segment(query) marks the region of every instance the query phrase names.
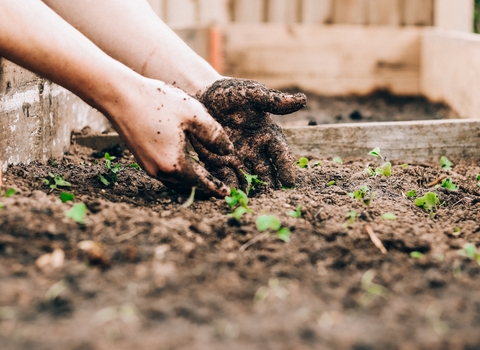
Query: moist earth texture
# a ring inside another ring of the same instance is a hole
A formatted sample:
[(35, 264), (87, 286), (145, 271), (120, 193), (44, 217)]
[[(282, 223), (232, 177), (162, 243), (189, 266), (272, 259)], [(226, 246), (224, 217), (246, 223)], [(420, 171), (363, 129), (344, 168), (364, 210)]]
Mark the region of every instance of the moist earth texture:
[[(344, 159), (342, 164), (318, 155), (311, 157), (308, 168), (297, 168), (297, 183), (294, 189), (271, 190), (260, 187), (250, 193), (249, 206), (253, 212), (245, 214), (239, 221), (229, 216), (232, 211), (224, 199), (195, 200), (190, 206), (184, 205), (189, 196), (179, 196), (131, 165), (135, 159), (127, 152), (112, 152), (111, 168), (121, 163), (116, 184), (107, 186), (99, 180), (99, 172), (111, 179), (103, 153), (73, 145), (70, 153), (59, 159), (43, 163), (11, 166), (4, 175), (4, 189), (15, 188), (16, 194), (0, 197), (0, 303), (0, 349), (358, 349), (480, 349), (480, 256), (471, 245), (480, 246), (480, 189), (478, 183), (479, 165), (454, 159), (452, 170), (443, 170), (439, 164), (393, 164), (391, 176), (368, 176), (364, 170), (367, 164), (381, 166), (376, 159)], [(257, 217), (265, 214), (277, 215), (291, 233), (289, 242), (281, 241), (273, 231), (254, 242), (260, 234), (255, 225)], [(74, 204), (59, 200), (62, 191), (75, 193), (74, 203), (85, 203), (88, 210), (83, 224), (65, 216)], [(428, 192), (436, 192), (439, 202), (429, 212), (415, 205), (415, 199)], [(428, 185), (445, 176), (459, 187), (453, 191)], [(55, 182), (51, 175), (59, 175), (72, 186), (52, 190), (45, 180)], [(369, 187), (365, 198), (357, 200), (348, 195), (363, 186)], [(301, 205), (301, 219), (287, 215)], [(416, 190), (416, 198), (405, 195), (410, 190)]]

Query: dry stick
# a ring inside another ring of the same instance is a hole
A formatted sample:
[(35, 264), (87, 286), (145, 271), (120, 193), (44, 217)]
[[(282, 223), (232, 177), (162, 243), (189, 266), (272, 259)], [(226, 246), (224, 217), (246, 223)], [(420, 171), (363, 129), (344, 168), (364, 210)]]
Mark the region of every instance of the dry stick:
[(257, 242), (263, 239), (269, 235), (267, 234), (269, 233), (265, 232), (253, 238), (240, 247), (239, 252), (242, 253), (252, 245)]
[(440, 183), (445, 179), (446, 179), (447, 176), (444, 175), (440, 177), (427, 184), (427, 187), (432, 187)]
[(370, 225), (366, 224), (364, 227), (374, 245), (384, 254), (387, 254), (387, 250), (386, 249), (381, 241), (374, 232)]

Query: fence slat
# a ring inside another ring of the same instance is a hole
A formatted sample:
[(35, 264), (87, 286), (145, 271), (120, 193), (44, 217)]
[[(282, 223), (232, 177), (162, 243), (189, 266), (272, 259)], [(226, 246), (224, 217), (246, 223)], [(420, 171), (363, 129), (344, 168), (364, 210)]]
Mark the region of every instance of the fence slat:
[(431, 26), (433, 23), (433, 0), (404, 0), (404, 15), (403, 24), (407, 25), (426, 26)]
[(332, 22), (333, 8), (332, 0), (302, 0), (301, 11), (301, 22), (307, 24), (319, 24)]
[(267, 0), (267, 22), (274, 23), (283, 23), (288, 24), (295, 23), (299, 22), (300, 12), (299, 4), (298, 0)]
[(233, 11), (234, 21), (244, 23), (259, 23), (263, 22), (265, 5), (263, 0), (234, 0), (233, 7), (234, 5)]
[(219, 24), (224, 24), (229, 22), (230, 18), (228, 6), (228, 0), (197, 0), (198, 24), (202, 25)]
[(445, 29), (454, 30), (458, 30), (466, 32), (472, 32), (473, 28), (474, 8), (474, 0), (435, 0), (434, 18), (435, 26)]
[(168, 25), (174, 28), (179, 28), (194, 27), (196, 23), (197, 12), (196, 14), (197, 5), (195, 0), (163, 0), (166, 1), (165, 12), (165, 20)]
[(334, 4), (334, 23), (343, 24), (367, 24), (367, 13), (368, 5), (367, 0), (335, 0), (333, 4)]
[(377, 25), (399, 25), (401, 22), (401, 4), (400, 0), (368, 0), (368, 24)]

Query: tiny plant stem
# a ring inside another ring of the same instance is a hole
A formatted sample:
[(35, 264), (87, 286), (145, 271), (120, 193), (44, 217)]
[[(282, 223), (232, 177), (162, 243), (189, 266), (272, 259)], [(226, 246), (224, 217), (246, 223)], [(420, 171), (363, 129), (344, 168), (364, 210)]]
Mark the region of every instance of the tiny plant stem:
[(196, 188), (197, 187), (193, 186), (191, 192), (191, 193), (189, 197), (186, 202), (182, 204), (183, 209), (184, 208), (187, 208), (191, 206), (194, 202), (194, 200)]
[(436, 185), (441, 183), (444, 179), (446, 179), (447, 176), (444, 175), (440, 177), (427, 184), (427, 187), (431, 187), (436, 186)]
[(262, 240), (268, 236), (270, 234), (267, 232), (265, 232), (251, 239), (244, 244), (240, 247), (239, 252), (242, 253), (252, 245)]

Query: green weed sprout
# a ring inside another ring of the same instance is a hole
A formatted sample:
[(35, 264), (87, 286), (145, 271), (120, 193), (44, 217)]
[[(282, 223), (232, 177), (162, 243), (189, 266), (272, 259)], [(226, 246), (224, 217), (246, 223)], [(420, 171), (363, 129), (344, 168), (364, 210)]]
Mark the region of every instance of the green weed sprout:
[(343, 164), (343, 160), (339, 157), (334, 157), (333, 160), (333, 162), (340, 164)]
[(287, 227), (283, 227), (280, 220), (278, 216), (272, 215), (262, 215), (257, 218), (256, 222), (256, 226), (259, 231), (262, 232), (269, 230), (275, 231), (278, 238), (285, 242), (290, 242), (290, 231)]
[(191, 193), (188, 199), (182, 205), (183, 208), (187, 208), (191, 206), (194, 202), (196, 189), (196, 186), (193, 186), (191, 192)]
[(416, 197), (416, 195), (417, 195), (415, 190), (410, 190), (406, 192), (406, 196), (409, 198)]
[(404, 169), (408, 168), (409, 164), (405, 163), (400, 165), (403, 169)]
[(376, 173), (375, 172), (373, 168), (371, 168), (368, 164), (365, 169), (364, 170), (364, 171), (367, 175), (368, 176), (370, 177), (375, 176)]
[(48, 173), (50, 177), (51, 178), (52, 178), (54, 183), (52, 184), (48, 179), (44, 179), (43, 182), (45, 185), (49, 185), (50, 188), (54, 190), (57, 189), (59, 188), (57, 187), (71, 187), (71, 183), (67, 181), (65, 181), (61, 175), (54, 175), (54, 174), (50, 172)]
[(386, 213), (382, 215), (382, 218), (386, 220), (392, 220), (392, 221), (397, 219), (397, 216), (395, 214), (391, 213)]
[(242, 170), (243, 175), (244, 175), (247, 182), (247, 186), (246, 191), (247, 196), (248, 196), (251, 190), (255, 191), (257, 185), (268, 185), (268, 183), (258, 179), (258, 175), (252, 175), (247, 173)]
[(472, 243), (468, 243), (464, 245), (463, 249), (462, 249), (458, 251), (457, 252), (458, 255), (463, 256), (475, 261), (480, 265), (480, 254), (477, 250), (476, 246)]
[(73, 202), (75, 198), (74, 194), (72, 193), (65, 192), (61, 192), (60, 197), (60, 201), (61, 199), (62, 203), (67, 203), (65, 202), (71, 201)]
[(0, 209), (4, 209), (5, 208), (5, 204), (1, 203), (0, 204)]
[(309, 166), (309, 161), (306, 157), (302, 157), (294, 163), (294, 164), (301, 168), (308, 168)]
[(422, 253), (417, 251), (414, 251), (410, 253), (410, 257), (415, 258), (413, 259), (418, 259), (423, 257), (423, 254)]
[(453, 231), (452, 235), (457, 237), (461, 235), (462, 232), (461, 231), (460, 227), (455, 227)]
[(225, 200), (232, 210), (237, 207), (230, 215), (239, 221), (242, 216), (246, 213), (253, 212), (248, 206), (248, 197), (246, 193), (239, 189), (233, 188), (231, 190), (231, 195), (225, 197)]
[(314, 163), (314, 167), (318, 167), (322, 165), (322, 161), (318, 161)]
[(358, 189), (351, 193), (348, 193), (349, 196), (356, 200), (362, 200), (365, 205), (369, 206), (375, 194), (374, 193), (370, 193), (370, 188), (369, 190), (368, 186), (363, 185), (365, 186), (360, 186)]
[(83, 203), (78, 203), (73, 205), (71, 209), (65, 212), (65, 216), (73, 220), (78, 223), (82, 224), (86, 223), (85, 219), (87, 210), (86, 205)]
[(431, 213), (437, 208), (437, 206), (440, 202), (440, 201), (436, 193), (432, 192), (427, 192), (424, 196), (420, 197), (418, 197), (415, 201), (415, 205), (422, 208), (427, 211)]
[(289, 212), (288, 215), (294, 218), (301, 218), (302, 216), (302, 211), (303, 205), (298, 205), (296, 209)]
[(336, 184), (336, 181), (334, 180), (332, 180), (328, 182), (327, 185), (328, 186), (332, 186)]
[(104, 175), (100, 173), (98, 173), (99, 180), (106, 186), (114, 185), (118, 180), (118, 173), (119, 173), (124, 170), (124, 168), (121, 164), (117, 164), (113, 166), (112, 165), (112, 161), (116, 159), (116, 157), (112, 156), (111, 157), (107, 151), (104, 155), (105, 163), (105, 168), (107, 169), (107, 173)]
[(382, 175), (387, 177), (391, 176), (392, 172), (392, 167), (391, 163), (386, 160), (386, 158), (381, 155), (381, 153), (380, 148), (376, 147), (371, 151), (367, 154), (377, 157), (381, 158), (383, 162), (383, 164), (375, 169), (375, 174), (378, 175)]
[(449, 161), (448, 157), (442, 156), (440, 160), (440, 164), (442, 169), (448, 171), (452, 170), (453, 169), (452, 167), (453, 163)]
[(345, 217), (347, 219), (345, 223), (343, 225), (345, 228), (354, 224), (355, 222), (356, 217), (360, 216), (358, 215), (356, 211), (351, 211), (347, 213)]
[(133, 163), (129, 165), (131, 166), (130, 167), (134, 168), (138, 170), (142, 170), (142, 169), (139, 165), (138, 163)]
[(8, 198), (11, 197), (16, 194), (16, 190), (13, 188), (8, 188), (5, 192), (4, 197)]
[(480, 186), (480, 174), (478, 174), (476, 178), (477, 180), (477, 184), (479, 188)]
[(437, 185), (438, 187), (442, 186), (441, 187), (445, 188), (450, 191), (454, 191), (458, 190), (458, 186), (454, 183), (453, 182), (451, 178), (447, 178), (442, 181), (441, 185)]
[(361, 296), (360, 303), (361, 306), (366, 307), (377, 297), (381, 297), (387, 299), (389, 295), (390, 291), (385, 287), (380, 285), (373, 282), (375, 276), (375, 272), (373, 270), (367, 270), (363, 276), (362, 275), (361, 286), (364, 291), (364, 294)]

